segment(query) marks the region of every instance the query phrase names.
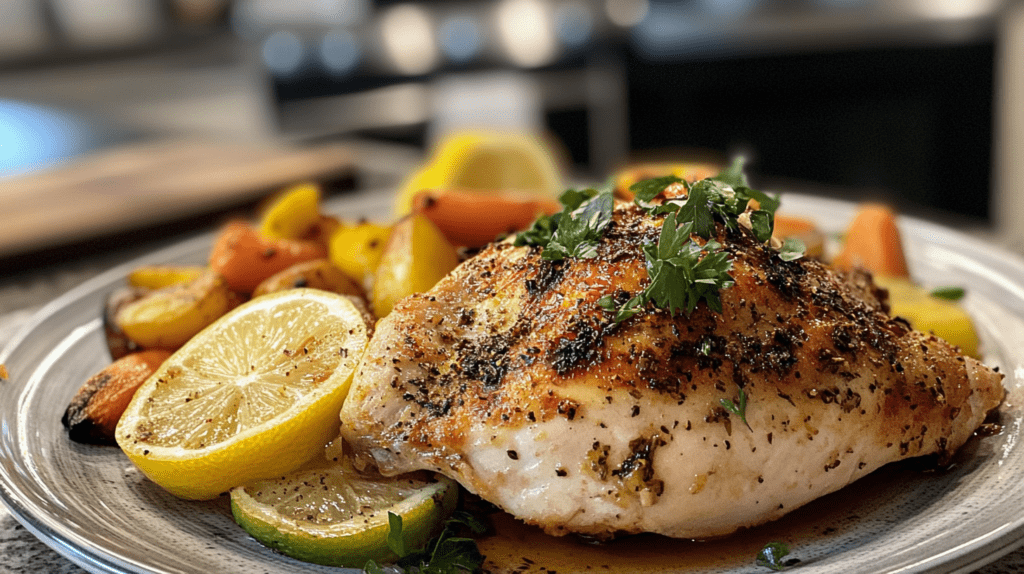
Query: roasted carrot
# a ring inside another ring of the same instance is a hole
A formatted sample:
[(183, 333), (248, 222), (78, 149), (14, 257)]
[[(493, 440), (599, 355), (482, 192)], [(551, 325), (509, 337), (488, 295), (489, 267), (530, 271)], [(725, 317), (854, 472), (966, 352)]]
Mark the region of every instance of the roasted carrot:
[(833, 261), (833, 265), (841, 269), (863, 268), (875, 274), (891, 277), (909, 277), (909, 272), (896, 220), (896, 214), (886, 206), (878, 204), (866, 204), (861, 207), (848, 228), (844, 247)]
[(255, 228), (245, 222), (231, 222), (224, 227), (214, 244), (209, 259), (211, 269), (222, 276), (232, 290), (249, 294), (265, 279), (297, 263), (327, 257), (327, 250), (321, 242), (289, 239), (268, 239), (261, 236)]
[(519, 196), (506, 193), (489, 193), (477, 191), (445, 190), (429, 190), (418, 193), (413, 199), (413, 212), (422, 214), (432, 221), (452, 244), (470, 247), (479, 247), (492, 241), (499, 235), (520, 230), (530, 225), (539, 214), (551, 214), (560, 210), (561, 206), (556, 200), (535, 196)]
[(68, 429), (70, 438), (77, 442), (97, 444), (114, 444), (114, 434), (117, 423), (138, 387), (172, 354), (165, 350), (147, 350), (129, 354), (117, 360), (86, 381), (71, 401), (62, 418), (63, 425)]

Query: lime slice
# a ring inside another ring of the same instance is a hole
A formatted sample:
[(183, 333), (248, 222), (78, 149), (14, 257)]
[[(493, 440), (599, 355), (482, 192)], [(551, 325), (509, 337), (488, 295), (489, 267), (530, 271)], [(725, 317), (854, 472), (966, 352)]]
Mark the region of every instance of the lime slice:
[(335, 462), (321, 464), (271, 480), (263, 480), (231, 489), (231, 505), (234, 518), (247, 532), (264, 545), (296, 559), (324, 565), (362, 568), (368, 561), (389, 562), (399, 558), (388, 548), (389, 512), (401, 515), (406, 548), (420, 548), (437, 532), (454, 509), (458, 495), (458, 487), (450, 478), (422, 473), (402, 475), (391, 478), (361, 475), (343, 458)]
[(115, 435), (118, 444), (132, 462), (154, 482), (181, 498), (210, 499), (241, 484), (290, 472), (317, 456), (338, 431), (338, 412), (350, 386), (352, 374), (368, 339), (368, 330), (361, 312), (346, 296), (312, 289), (294, 289), (261, 296), (231, 311), (194, 336), (174, 354), (140, 387), (119, 421)]

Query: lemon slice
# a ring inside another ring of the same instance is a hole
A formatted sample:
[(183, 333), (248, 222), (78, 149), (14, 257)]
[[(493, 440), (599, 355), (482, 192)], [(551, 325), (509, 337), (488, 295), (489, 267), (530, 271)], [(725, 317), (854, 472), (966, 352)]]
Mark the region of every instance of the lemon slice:
[(535, 135), (519, 132), (466, 131), (449, 136), (439, 144), (431, 160), (404, 182), (395, 204), (396, 213), (401, 216), (411, 211), (413, 197), (422, 190), (441, 189), (478, 190), (486, 191), (517, 190), (553, 197), (563, 189), (560, 172), (549, 145)]
[(297, 559), (324, 565), (361, 568), (370, 560), (377, 562), (393, 561), (397, 558), (387, 545), (389, 526), (388, 512), (402, 516), (404, 542), (408, 548), (420, 548), (433, 536), (455, 507), (459, 489), (451, 479), (424, 473), (401, 475), (397, 477), (365, 477), (356, 472), (345, 458), (331, 464), (324, 464), (298, 471), (273, 480), (263, 480), (231, 489), (231, 505), (234, 518), (247, 532), (264, 545)]
[(208, 499), (243, 483), (292, 471), (322, 451), (324, 445), (338, 434), (338, 413), (349, 388), (353, 371), (368, 340), (367, 327), (356, 305), (342, 295), (310, 289), (293, 289), (258, 297), (221, 317), (182, 346), (140, 387), (118, 423), (115, 440), (129, 458), (151, 480), (177, 496), (190, 499)]

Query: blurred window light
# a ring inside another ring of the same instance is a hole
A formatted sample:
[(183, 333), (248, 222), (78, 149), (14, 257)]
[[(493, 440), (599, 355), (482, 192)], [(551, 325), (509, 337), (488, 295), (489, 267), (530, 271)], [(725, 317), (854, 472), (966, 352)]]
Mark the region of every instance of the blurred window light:
[(336, 30), (324, 35), (320, 45), (320, 59), (325, 68), (336, 75), (344, 75), (352, 72), (359, 63), (361, 56), (361, 50), (358, 40), (348, 30)]
[(251, 39), (259, 38), (266, 30), (287, 27), (298, 27), (316, 25), (332, 28), (355, 26), (365, 22), (370, 12), (370, 0), (240, 0), (234, 2), (231, 17), (231, 26), (237, 35)]
[(991, 15), (1001, 8), (1002, 0), (913, 0), (912, 6), (916, 13), (926, 18), (952, 20), (977, 18)]
[(431, 18), (427, 11), (418, 5), (404, 4), (395, 6), (382, 15), (380, 25), (382, 38), (386, 52), (391, 62), (399, 72), (408, 75), (420, 75), (429, 72), (438, 65), (439, 56)]
[(508, 56), (515, 64), (524, 67), (537, 67), (551, 62), (557, 56), (557, 47), (548, 4), (542, 0), (502, 0), (497, 9), (497, 24), (499, 37)]
[(276, 76), (290, 76), (299, 70), (305, 57), (305, 51), (302, 41), (295, 33), (285, 30), (280, 30), (265, 38), (262, 47), (262, 55), (265, 65)]
[(163, 22), (162, 4), (148, 0), (52, 0), (52, 9), (61, 29), (71, 42), (79, 45), (93, 47), (123, 46), (155, 39), (160, 33)]
[(465, 63), (472, 60), (479, 53), (481, 46), (481, 34), (477, 23), (471, 16), (455, 16), (446, 19), (439, 28), (439, 42), (442, 50), (448, 59), (458, 63)]
[(650, 7), (648, 0), (606, 0), (605, 5), (605, 11), (608, 18), (615, 25), (622, 27), (631, 27), (639, 23), (646, 17)]
[(591, 38), (593, 31), (593, 17), (589, 6), (581, 2), (576, 1), (561, 5), (556, 8), (554, 17), (556, 34), (562, 43), (572, 48), (578, 48), (586, 44)]
[(89, 146), (89, 132), (86, 122), (72, 114), (58, 111), (32, 104), (8, 100), (0, 100), (0, 177), (18, 174), (45, 166), (85, 151)]
[(45, 47), (47, 40), (47, 31), (41, 4), (35, 0), (4, 0), (3, 15), (0, 19), (0, 59), (7, 55), (34, 51)]

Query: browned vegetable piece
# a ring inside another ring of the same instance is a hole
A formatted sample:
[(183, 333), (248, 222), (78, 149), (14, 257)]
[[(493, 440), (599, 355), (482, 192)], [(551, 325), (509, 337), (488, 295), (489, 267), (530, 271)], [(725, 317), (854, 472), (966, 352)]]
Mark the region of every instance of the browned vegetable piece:
[(292, 288), (305, 287), (329, 291), (341, 294), (362, 297), (364, 293), (362, 287), (355, 281), (335, 266), (330, 260), (325, 258), (297, 264), (277, 273), (260, 283), (253, 292), (253, 297), (268, 293)]
[(122, 414), (138, 388), (171, 354), (165, 350), (149, 350), (129, 354), (117, 360), (86, 381), (71, 401), (60, 422), (68, 429), (70, 439), (79, 443), (113, 445), (116, 426)]
[(120, 288), (110, 293), (105, 302), (103, 316), (103, 320), (106, 342), (112, 359), (117, 360), (131, 353), (141, 350), (137, 343), (128, 338), (119, 325), (116, 319), (119, 310), (129, 303), (139, 300), (150, 290), (131, 286)]
[(117, 311), (115, 321), (128, 338), (143, 348), (178, 348), (193, 336), (228, 311), (232, 304), (232, 297), (224, 279), (211, 271), (207, 271), (193, 281), (149, 292), (139, 299), (126, 304)]

